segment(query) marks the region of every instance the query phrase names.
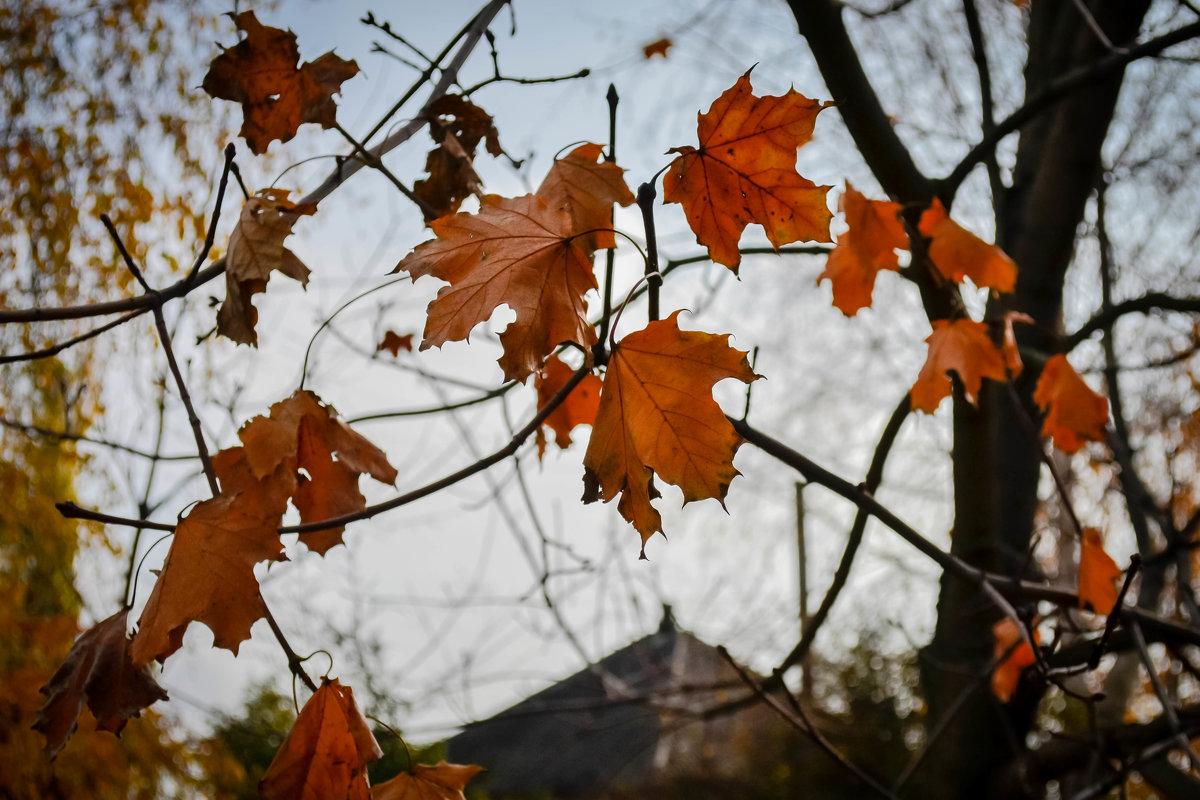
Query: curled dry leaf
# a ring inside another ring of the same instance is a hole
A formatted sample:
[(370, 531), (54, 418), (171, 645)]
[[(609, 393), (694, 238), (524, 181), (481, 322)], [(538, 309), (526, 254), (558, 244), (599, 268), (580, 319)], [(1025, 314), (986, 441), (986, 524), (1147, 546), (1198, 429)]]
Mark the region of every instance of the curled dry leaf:
[(256, 322), (258, 313), (252, 303), (253, 295), (264, 292), (272, 272), (277, 271), (306, 285), (311, 271), (282, 243), (292, 232), (292, 227), (301, 216), (315, 214), (316, 207), (311, 204), (294, 204), (287, 200), (287, 190), (263, 189), (246, 201), (237, 224), (230, 238), (226, 261), (226, 297), (217, 314), (217, 332), (237, 342), (257, 346)]
[(975, 403), (984, 377), (1003, 382), (1006, 378), (1005, 365), (1002, 355), (990, 338), (985, 324), (966, 319), (952, 321), (936, 320), (932, 321), (933, 333), (925, 340), (929, 345), (928, 356), (911, 390), (911, 408), (933, 414), (942, 400), (951, 394), (952, 385), (948, 373), (954, 371), (961, 381), (968, 401)]
[(391, 353), (394, 357), (398, 357), (401, 350), (411, 352), (413, 348), (413, 334), (400, 335), (389, 329), (377, 347), (376, 352), (387, 351)]
[(1104, 442), (1105, 428), (1109, 418), (1107, 400), (1090, 389), (1079, 374), (1071, 366), (1065, 355), (1057, 354), (1048, 360), (1039, 379), (1033, 399), (1046, 415), (1042, 427), (1042, 435), (1053, 438), (1055, 447), (1066, 453), (1076, 453), (1088, 441)]
[[(545, 429), (551, 429), (555, 435), (554, 441), (559, 448), (565, 449), (571, 445), (571, 432), (577, 425), (594, 425), (601, 387), (601, 380), (595, 374), (588, 374), (570, 393), (567, 397), (543, 422), (536, 434), (536, 439), (539, 459), (543, 458), (547, 442)], [(575, 371), (555, 355), (550, 355), (543, 369), (535, 378), (539, 409), (545, 406), (573, 375)]]
[[(1007, 657), (997, 665), (992, 675), (991, 685), (993, 693), (1001, 702), (1006, 703), (1010, 700), (1018, 685), (1023, 670), (1037, 662), (1031, 647), (1023, 639), (1019, 626), (1010, 618), (1006, 617), (993, 625), (994, 657), (998, 659), (1008, 653)], [(1034, 629), (1033, 638), (1036, 644), (1039, 640), (1039, 634)]]
[(255, 154), (264, 154), (272, 141), (286, 142), (293, 138), (302, 123), (318, 123), (325, 129), (336, 126), (336, 105), (331, 96), (339, 91), (342, 83), (358, 73), (356, 62), (344, 60), (330, 52), (311, 62), (298, 66), (299, 52), (294, 33), (260, 24), (252, 10), (232, 15), (238, 30), (246, 32), (246, 38), (223, 52), (213, 60), (203, 82), (203, 88), (210, 96), (240, 103), (243, 109), (243, 124), (240, 133)]
[(380, 758), (383, 754), (353, 696), (352, 690), (335, 680), (325, 679), (319, 689), (306, 703), (259, 785), (260, 796), (267, 800), (328, 800), (332, 798), (352, 800), (366, 800), (370, 797), (365, 764)]
[(1118, 598), (1117, 580), (1121, 578), (1121, 570), (1104, 549), (1100, 532), (1093, 528), (1086, 528), (1082, 531), (1078, 581), (1078, 595), (1080, 608), (1089, 608), (1099, 614), (1110, 615), (1114, 609)]
[(1015, 323), (1034, 324), (1033, 318), (1021, 312), (1009, 311), (1003, 314), (1003, 332), (1002, 349), (1005, 365), (1009, 372), (1011, 378), (1017, 378), (1023, 370), (1023, 363), (1021, 358), (1014, 328)]
[(458, 210), (463, 200), (481, 190), (481, 182), (473, 166), (474, 157), (480, 141), (484, 141), (487, 152), (496, 157), (504, 155), (493, 120), (489, 114), (460, 95), (448, 94), (437, 99), (428, 109), (429, 133), (437, 146), (427, 154), (425, 169), (429, 177), (416, 181), (412, 191), (430, 207), (425, 212), (427, 222)]
[(615, 236), (612, 230), (612, 207), (615, 202), (624, 207), (635, 203), (635, 197), (626, 184), (623, 175), (624, 170), (614, 163), (603, 161), (603, 149), (599, 144), (587, 143), (577, 147), (566, 156), (556, 160), (536, 193), (550, 208), (565, 210), (571, 215), (572, 233), (578, 236), (580, 246), (589, 254), (595, 250), (615, 247)]
[(130, 640), (127, 634), (127, 608), (88, 629), (76, 639), (62, 664), (41, 691), (47, 697), (32, 727), (46, 736), (46, 749), (51, 759), (56, 756), (75, 729), (85, 701), (96, 719), (97, 728), (119, 734), (129, 718), (139, 716), (141, 711), (156, 701), (168, 699), (167, 692), (158, 685), (147, 666), (135, 666), (130, 655)]
[(587, 350), (598, 340), (586, 314), (585, 292), (597, 288), (589, 257), (572, 234), (572, 221), (568, 212), (548, 207), (539, 197), (528, 195), (511, 199), (490, 195), (484, 198), (479, 214), (460, 213), (438, 219), (430, 225), (437, 239), (422, 244), (400, 262), (394, 271), (406, 271), (415, 279), (428, 274), (449, 282), (430, 304), (421, 349), (467, 339), (474, 326), (488, 319), (499, 305), (507, 305), (517, 316), (499, 337), (504, 351), (499, 362), (507, 379), (521, 381), (540, 370), (547, 355), (562, 342), (573, 342)]
[(818, 278), (818, 282), (829, 279), (832, 287), (833, 304), (847, 316), (854, 316), (861, 308), (869, 307), (876, 277), (881, 270), (898, 270), (897, 249), (907, 249), (909, 242), (899, 215), (902, 206), (894, 202), (868, 200), (847, 182), (846, 191), (841, 200), (849, 230), (840, 236), (834, 249), (830, 252), (825, 269)]
[(710, 393), (715, 383), (729, 377), (749, 383), (761, 377), (752, 372), (744, 352), (729, 347), (727, 336), (678, 329), (678, 310), (667, 319), (651, 323), (644, 329), (624, 337), (612, 352), (602, 386), (598, 410), (586, 454), (583, 502), (610, 501), (620, 495), (618, 510), (641, 534), (643, 545), (656, 532), (661, 532), (661, 517), (650, 501), (656, 496), (651, 481), (653, 474), (682, 489), (685, 503), (711, 497), (723, 502), (731, 481), (739, 473), (731, 463), (741, 441)]
[(1016, 265), (999, 247), (987, 243), (952, 220), (947, 214), (940, 200), (934, 199), (932, 205), (922, 214), (919, 224), (920, 233), (930, 239), (929, 254), (931, 260), (940, 273), (950, 281), (959, 282), (966, 276), (979, 288), (990, 288), (1003, 293), (1011, 293), (1015, 287), (1017, 271)]
[(465, 800), (464, 791), (467, 784), (473, 777), (483, 770), (481, 766), (452, 764), (443, 760), (434, 766), (415, 764), (411, 770), (371, 788), (371, 800)]
[(818, 186), (800, 175), (796, 170), (797, 149), (811, 139), (817, 113), (832, 104), (809, 99), (793, 90), (782, 96), (753, 96), (748, 72), (714, 102), (707, 113), (698, 115), (699, 148), (681, 147), (668, 151), (680, 154), (669, 166), (663, 180), (665, 203), (680, 203), (699, 243), (707, 247), (711, 259), (736, 271), (740, 263), (739, 240), (748, 223), (760, 223), (774, 248), (800, 240), (828, 242), (831, 215), (826, 202), (827, 186)]

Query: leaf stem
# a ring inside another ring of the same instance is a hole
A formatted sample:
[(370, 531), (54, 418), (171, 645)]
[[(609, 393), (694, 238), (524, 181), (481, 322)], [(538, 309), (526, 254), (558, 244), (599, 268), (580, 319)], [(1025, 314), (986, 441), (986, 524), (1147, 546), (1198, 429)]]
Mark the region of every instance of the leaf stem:
[(645, 229), (647, 254), (645, 272), (648, 288), (648, 317), (651, 322), (660, 320), (659, 299), (659, 292), (663, 279), (658, 267), (658, 254), (656, 232), (653, 210), (653, 203), (657, 196), (653, 181), (640, 184), (637, 193), (637, 203), (642, 214)]

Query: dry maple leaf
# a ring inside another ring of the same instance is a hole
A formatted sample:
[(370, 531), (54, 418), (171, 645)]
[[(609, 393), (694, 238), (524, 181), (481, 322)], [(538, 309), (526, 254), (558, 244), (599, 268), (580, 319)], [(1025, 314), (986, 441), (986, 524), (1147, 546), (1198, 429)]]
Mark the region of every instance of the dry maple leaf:
[[(537, 431), (536, 438), (539, 459), (543, 458), (546, 445), (546, 427), (553, 431), (555, 444), (563, 450), (571, 445), (571, 432), (577, 425), (593, 425), (596, 415), (601, 387), (601, 380), (593, 374), (589, 374), (569, 393), (565, 400), (548, 415)], [(535, 378), (539, 409), (544, 407), (570, 379), (575, 371), (555, 355), (551, 355), (542, 370)]]
[(624, 170), (615, 164), (603, 160), (603, 149), (599, 144), (587, 143), (577, 147), (566, 156), (556, 160), (536, 193), (550, 208), (566, 210), (572, 218), (572, 233), (579, 236), (579, 244), (586, 252), (615, 247), (615, 236), (612, 230), (612, 205), (616, 203), (624, 207), (633, 204), (636, 199), (626, 184), (623, 175)]
[(647, 61), (655, 56), (659, 56), (665, 59), (668, 57), (668, 51), (674, 45), (671, 39), (665, 37), (642, 46), (644, 57)]
[(908, 239), (899, 216), (902, 207), (894, 202), (868, 200), (848, 183), (840, 204), (846, 216), (848, 230), (838, 237), (837, 245), (829, 255), (825, 269), (818, 278), (818, 282), (829, 278), (832, 287), (833, 304), (847, 316), (854, 316), (860, 309), (871, 305), (871, 298), (877, 274), (883, 270), (898, 270), (897, 249), (908, 249)]
[(266, 614), (253, 568), (259, 562), (284, 560), (282, 544), (276, 531), (278, 516), (254, 501), (252, 494), (220, 496), (197, 504), (178, 524), (160, 575), (140, 617), (130, 654), (135, 665), (143, 666), (154, 660), (163, 661), (180, 648), (188, 624), (202, 621), (213, 633), (214, 645), (237, 653), (240, 643), (249, 638), (252, 624)]
[(389, 329), (385, 334), (383, 339), (377, 347), (376, 352), (389, 351), (394, 357), (398, 357), (401, 350), (411, 352), (413, 348), (413, 334), (400, 335)]
[(1104, 549), (1100, 532), (1093, 528), (1086, 528), (1082, 531), (1078, 581), (1078, 590), (1079, 604), (1081, 608), (1089, 608), (1097, 613), (1107, 615), (1111, 614), (1116, 605), (1118, 597), (1117, 581), (1121, 576), (1121, 570)]
[(264, 291), (273, 271), (277, 271), (306, 285), (311, 271), (282, 243), (292, 232), (292, 227), (301, 216), (314, 214), (315, 206), (311, 204), (295, 204), (287, 201), (287, 190), (263, 189), (246, 201), (237, 224), (230, 238), (225, 269), (227, 295), (217, 314), (217, 332), (237, 342), (257, 346), (256, 322), (258, 313), (252, 303), (253, 295)]
[(990, 339), (986, 325), (969, 319), (960, 319), (955, 321), (937, 320), (932, 321), (933, 333), (925, 340), (929, 345), (928, 356), (911, 390), (911, 408), (933, 414), (942, 400), (951, 394), (952, 385), (948, 373), (954, 371), (961, 380), (967, 401), (974, 403), (985, 377), (1003, 382), (1006, 378), (1003, 356)]
[(352, 690), (341, 685), (338, 680), (326, 680), (304, 706), (259, 785), (260, 796), (267, 800), (369, 800), (369, 791), (365, 765), (383, 756), (365, 718), (354, 700)]
[(371, 788), (371, 800), (465, 800), (464, 791), (467, 783), (484, 768), (479, 766), (452, 764), (443, 760), (436, 765), (414, 765), (410, 772), (404, 772), (389, 780)]
[(96, 719), (97, 728), (119, 734), (129, 718), (139, 716), (141, 711), (156, 701), (168, 699), (167, 692), (158, 685), (147, 666), (134, 666), (130, 654), (130, 640), (127, 634), (128, 609), (124, 609), (89, 629), (77, 638), (60, 667), (41, 691), (47, 697), (32, 727), (45, 735), (48, 755), (53, 759), (74, 731), (85, 700)]
[(1027, 324), (1034, 324), (1033, 318), (1021, 312), (1009, 311), (1004, 313), (1003, 318), (1004, 327), (1003, 331), (1002, 352), (1005, 364), (1011, 378), (1017, 378), (1023, 370), (1023, 364), (1021, 358), (1014, 328), (1015, 323), (1019, 322)]
[(990, 288), (1003, 293), (1011, 293), (1015, 287), (1017, 270), (1015, 263), (998, 247), (987, 243), (952, 220), (947, 214), (940, 200), (935, 198), (931, 206), (923, 212), (919, 224), (920, 233), (931, 240), (929, 246), (929, 257), (940, 273), (950, 281), (958, 282), (967, 276), (978, 288)]
[(290, 141), (302, 123), (318, 123), (324, 128), (336, 127), (336, 105), (331, 96), (340, 90), (341, 84), (359, 72), (355, 61), (346, 61), (330, 52), (311, 62), (298, 66), (299, 52), (294, 33), (262, 25), (251, 10), (232, 16), (238, 29), (246, 33), (246, 38), (223, 52), (212, 61), (202, 85), (210, 96), (240, 103), (243, 108), (243, 123), (240, 133), (255, 154), (264, 154), (272, 141)]
[(1046, 413), (1042, 428), (1042, 436), (1053, 437), (1054, 445), (1060, 450), (1069, 454), (1078, 451), (1085, 441), (1103, 442), (1105, 438), (1105, 427), (1109, 419), (1107, 399), (1091, 390), (1062, 354), (1057, 354), (1048, 360), (1039, 379), (1033, 398), (1041, 410)]
[(723, 502), (731, 480), (740, 473), (731, 464), (741, 440), (711, 396), (713, 384), (728, 377), (748, 383), (760, 378), (751, 370), (745, 353), (729, 347), (728, 336), (678, 329), (676, 310), (668, 319), (651, 323), (644, 329), (626, 336), (612, 351), (602, 386), (599, 406), (585, 458), (584, 502), (609, 501), (621, 494), (618, 510), (641, 533), (643, 543), (661, 529), (661, 517), (649, 502), (655, 495), (651, 482), (652, 472), (683, 491), (684, 503), (711, 497)]
[(473, 165), (474, 155), (481, 140), (485, 142), (487, 152), (496, 157), (504, 154), (492, 116), (458, 94), (446, 94), (435, 101), (428, 110), (429, 134), (437, 146), (427, 154), (425, 168), (429, 177), (416, 181), (412, 191), (430, 207), (425, 212), (427, 222), (458, 210), (464, 199), (480, 191), (481, 183)]
[(741, 259), (738, 244), (746, 225), (760, 223), (774, 248), (799, 240), (828, 242), (831, 216), (825, 199), (829, 186), (817, 186), (796, 171), (797, 149), (810, 140), (817, 114), (830, 104), (809, 99), (793, 90), (782, 96), (753, 96), (748, 72), (714, 102), (707, 113), (698, 115), (699, 148), (682, 147), (669, 150), (680, 155), (670, 164), (663, 180), (665, 203), (680, 203), (699, 243), (707, 247), (710, 258), (736, 272)]
[[(1000, 658), (1008, 653), (1007, 657), (997, 665), (993, 673), (991, 683), (993, 694), (1003, 703), (1008, 703), (1019, 684), (1020, 676), (1024, 669), (1036, 663), (1035, 655), (1030, 647), (1023, 639), (1019, 626), (1010, 618), (1006, 617), (993, 625), (994, 649), (994, 658)], [(1035, 643), (1039, 641), (1039, 634), (1034, 629), (1033, 638)]]
[(450, 341), (466, 340), (474, 326), (490, 318), (496, 308), (504, 303), (517, 314), (499, 338), (505, 352), (499, 362), (507, 379), (521, 381), (540, 370), (546, 356), (562, 342), (574, 342), (587, 350), (598, 340), (586, 314), (585, 292), (597, 288), (589, 257), (572, 235), (570, 214), (547, 206), (539, 197), (528, 195), (512, 199), (486, 195), (478, 214), (459, 213), (436, 220), (430, 225), (438, 239), (423, 243), (399, 263), (394, 271), (407, 271), (415, 279), (429, 274), (448, 282), (429, 305), (421, 350)]

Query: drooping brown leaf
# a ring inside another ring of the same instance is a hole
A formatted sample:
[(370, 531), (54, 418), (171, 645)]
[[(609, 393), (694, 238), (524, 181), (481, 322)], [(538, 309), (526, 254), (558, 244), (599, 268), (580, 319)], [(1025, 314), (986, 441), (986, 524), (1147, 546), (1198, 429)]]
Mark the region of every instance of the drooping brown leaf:
[(961, 380), (967, 400), (974, 403), (985, 377), (1002, 382), (1006, 379), (1005, 366), (1003, 357), (990, 338), (985, 324), (966, 319), (952, 321), (936, 320), (932, 322), (933, 331), (926, 341), (929, 345), (927, 358), (911, 390), (911, 407), (930, 414), (935, 412), (942, 399), (950, 395), (952, 386), (948, 373), (954, 371)]
[(466, 340), (474, 326), (488, 319), (499, 305), (505, 304), (515, 312), (516, 318), (499, 337), (505, 353), (499, 361), (507, 379), (521, 381), (540, 370), (547, 355), (560, 343), (573, 342), (588, 350), (596, 341), (596, 332), (586, 316), (585, 292), (597, 288), (589, 257), (571, 235), (571, 218), (567, 212), (550, 208), (533, 194), (511, 199), (488, 195), (478, 214), (457, 214), (437, 219), (430, 225), (437, 238), (420, 245), (398, 264), (395, 271), (407, 271), (415, 279), (428, 274), (449, 282), (429, 305), (421, 350), (450, 341)]
[[(1035, 655), (1029, 645), (1023, 641), (1020, 628), (1011, 618), (1006, 617), (993, 625), (994, 649), (994, 658), (999, 658), (1006, 653), (1010, 653), (994, 670), (991, 683), (993, 693), (1003, 704), (1010, 700), (1018, 685), (1022, 671), (1036, 662)], [(1033, 634), (1034, 643), (1040, 641), (1036, 629)]]
[(800, 240), (828, 242), (831, 216), (826, 204), (827, 186), (817, 186), (796, 171), (797, 149), (811, 139), (817, 113), (831, 104), (814, 101), (793, 90), (782, 96), (754, 97), (748, 72), (714, 102), (707, 113), (699, 115), (699, 148), (682, 147), (669, 150), (680, 155), (672, 162), (663, 178), (665, 203), (681, 203), (698, 242), (708, 248), (710, 258), (736, 272), (741, 256), (737, 246), (746, 225), (760, 223), (774, 248)]
[(426, 222), (457, 211), (464, 199), (480, 192), (481, 182), (474, 168), (473, 161), (480, 141), (485, 141), (486, 151), (496, 158), (504, 153), (491, 115), (460, 95), (448, 93), (435, 101), (428, 111), (429, 132), (436, 146), (427, 156), (425, 168), (429, 177), (416, 181), (412, 191), (430, 207), (425, 212)]
[(385, 334), (383, 339), (377, 347), (376, 352), (389, 351), (394, 357), (398, 357), (401, 350), (411, 352), (413, 348), (413, 334), (400, 335), (389, 329)]
[(371, 789), (371, 800), (465, 800), (464, 790), (468, 782), (484, 768), (479, 766), (452, 764), (443, 760), (436, 765), (414, 765), (410, 772), (405, 772)]
[(849, 229), (838, 237), (837, 245), (829, 255), (825, 269), (818, 278), (818, 282), (829, 278), (832, 288), (834, 305), (847, 316), (854, 316), (861, 308), (869, 307), (876, 277), (881, 270), (898, 270), (897, 249), (908, 249), (908, 239), (899, 216), (901, 206), (894, 202), (868, 200), (848, 182), (841, 202)]
[(257, 346), (257, 311), (252, 303), (252, 296), (264, 291), (273, 271), (277, 271), (306, 285), (311, 271), (282, 243), (292, 233), (292, 227), (301, 216), (316, 213), (313, 204), (294, 204), (287, 200), (287, 190), (263, 189), (246, 201), (237, 224), (230, 238), (226, 261), (226, 297), (217, 314), (217, 332), (237, 342)]
[(711, 497), (723, 502), (731, 480), (740, 473), (731, 464), (741, 440), (711, 396), (713, 384), (728, 377), (748, 383), (757, 379), (746, 358), (746, 353), (729, 347), (727, 336), (678, 329), (678, 310), (667, 319), (649, 324), (645, 329), (625, 336), (612, 352), (602, 386), (598, 411), (585, 457), (584, 502), (609, 501), (620, 495), (619, 511), (641, 534), (643, 544), (662, 527), (660, 515), (650, 502), (655, 495), (651, 482), (652, 473), (683, 490), (684, 503)]
[(987, 243), (952, 220), (947, 214), (940, 200), (935, 198), (930, 208), (923, 212), (919, 224), (920, 233), (930, 239), (929, 256), (938, 271), (949, 280), (957, 282), (969, 277), (978, 288), (990, 288), (1003, 293), (1011, 293), (1015, 287), (1017, 271), (1016, 265), (999, 247)]
[(383, 756), (365, 718), (354, 700), (352, 690), (335, 680), (325, 679), (319, 689), (306, 703), (259, 785), (260, 796), (266, 800), (367, 800), (370, 796), (366, 773), (366, 764)]
[(131, 649), (133, 664), (143, 666), (154, 660), (163, 661), (181, 647), (187, 626), (194, 621), (204, 623), (214, 634), (214, 645), (237, 653), (240, 643), (249, 638), (252, 624), (266, 614), (253, 568), (259, 562), (284, 560), (282, 544), (276, 531), (278, 517), (254, 502), (249, 494), (217, 497), (197, 504), (179, 523), (160, 574), (140, 618)]
[(550, 208), (565, 210), (572, 216), (572, 234), (579, 235), (579, 244), (586, 252), (615, 247), (615, 236), (611, 229), (613, 203), (628, 207), (636, 201), (625, 182), (622, 169), (614, 163), (603, 160), (603, 149), (599, 144), (587, 143), (577, 147), (566, 156), (556, 160), (536, 193)]
[[(577, 425), (593, 425), (596, 415), (601, 387), (601, 380), (593, 374), (588, 374), (570, 393), (567, 397), (544, 421), (536, 433), (539, 460), (544, 456), (546, 445), (545, 429), (549, 428), (555, 435), (555, 444), (563, 450), (571, 445), (571, 432)], [(551, 355), (547, 360), (543, 370), (536, 375), (535, 380), (539, 408), (543, 408), (567, 382), (575, 372), (555, 355)]]
[(243, 108), (243, 125), (240, 133), (255, 154), (264, 154), (272, 141), (288, 142), (301, 124), (311, 122), (330, 129), (336, 125), (336, 105), (332, 96), (339, 91), (342, 83), (358, 73), (355, 61), (346, 61), (330, 52), (313, 61), (298, 66), (299, 52), (294, 33), (260, 24), (252, 10), (232, 16), (237, 27), (247, 37), (212, 60), (202, 88), (211, 96), (240, 103)]
[(671, 39), (664, 37), (643, 46), (643, 52), (645, 60), (649, 60), (655, 56), (659, 56), (665, 59), (668, 57), (668, 51), (674, 45)]
[(1003, 315), (1004, 327), (1002, 349), (1005, 365), (1011, 377), (1015, 378), (1019, 376), (1023, 370), (1023, 363), (1021, 358), (1014, 328), (1015, 323), (1033, 324), (1033, 318), (1021, 312), (1009, 311)]
[(1104, 442), (1105, 438), (1105, 427), (1109, 419), (1107, 399), (1092, 391), (1070, 364), (1065, 355), (1057, 354), (1048, 360), (1039, 379), (1034, 395), (1034, 400), (1045, 415), (1041, 435), (1053, 438), (1055, 447), (1066, 453), (1073, 453), (1079, 450), (1086, 441)]
[(1080, 608), (1089, 608), (1097, 613), (1105, 615), (1111, 614), (1117, 602), (1118, 592), (1117, 582), (1121, 577), (1121, 570), (1104, 549), (1100, 532), (1093, 528), (1086, 528), (1082, 531), (1078, 581), (1078, 595)]
[(167, 693), (158, 685), (147, 666), (134, 666), (130, 654), (130, 640), (127, 634), (128, 609), (124, 609), (89, 629), (77, 638), (60, 667), (41, 691), (46, 696), (33, 727), (45, 735), (47, 753), (54, 758), (74, 731), (85, 701), (97, 720), (97, 728), (119, 734), (129, 718), (139, 716), (141, 711), (156, 701), (168, 699)]

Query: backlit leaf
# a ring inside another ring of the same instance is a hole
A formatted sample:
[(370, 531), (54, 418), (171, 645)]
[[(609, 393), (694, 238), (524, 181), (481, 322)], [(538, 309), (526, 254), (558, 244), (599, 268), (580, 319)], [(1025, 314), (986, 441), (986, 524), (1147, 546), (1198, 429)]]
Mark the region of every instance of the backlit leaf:
[[(565, 449), (571, 445), (571, 432), (577, 425), (593, 425), (596, 415), (601, 387), (601, 380), (593, 374), (589, 374), (574, 388), (563, 402), (549, 414), (537, 431), (536, 437), (539, 459), (543, 457), (546, 446), (545, 429), (549, 428), (555, 433), (554, 441), (559, 448)], [(544, 407), (570, 379), (574, 371), (555, 355), (551, 355), (535, 379), (539, 408)]]
[(968, 277), (978, 288), (991, 288), (1003, 293), (1012, 292), (1015, 287), (1017, 268), (1010, 258), (999, 248), (984, 241), (952, 220), (947, 214), (940, 200), (934, 199), (932, 205), (922, 214), (919, 224), (920, 233), (930, 239), (929, 255), (934, 265), (942, 275), (952, 282), (959, 282)]
[(1121, 577), (1121, 570), (1104, 549), (1100, 532), (1093, 528), (1086, 528), (1082, 531), (1078, 581), (1078, 595), (1081, 608), (1089, 608), (1097, 613), (1106, 615), (1111, 614), (1117, 602), (1118, 592), (1117, 582)]
[(898, 270), (897, 249), (907, 249), (909, 242), (899, 215), (901, 206), (894, 202), (868, 200), (848, 183), (841, 202), (849, 229), (838, 240), (818, 281), (830, 279), (833, 295), (833, 304), (847, 316), (854, 316), (860, 309), (871, 305), (871, 298), (877, 274), (882, 270)]
[(564, 157), (556, 160), (536, 193), (550, 208), (566, 210), (572, 218), (572, 233), (580, 236), (580, 245), (586, 252), (615, 247), (615, 234), (610, 229), (612, 225), (612, 207), (614, 203), (624, 206), (632, 205), (636, 199), (624, 181), (622, 169), (615, 164), (604, 160), (601, 145), (588, 143), (577, 147)]
[(425, 170), (429, 177), (416, 181), (412, 191), (430, 207), (432, 212), (426, 211), (426, 221), (457, 211), (464, 199), (479, 192), (482, 185), (473, 163), (479, 143), (484, 140), (487, 152), (496, 157), (504, 154), (492, 116), (459, 94), (446, 94), (436, 100), (428, 110), (429, 134), (437, 146), (426, 157)]
[(911, 391), (911, 407), (932, 415), (942, 400), (951, 394), (952, 386), (948, 373), (954, 371), (962, 383), (967, 400), (974, 403), (981, 387), (983, 378), (1006, 381), (1005, 365), (1001, 354), (989, 337), (987, 326), (969, 319), (960, 319), (955, 321), (937, 320), (932, 321), (933, 331), (926, 341), (929, 345), (927, 358)]
[(1104, 442), (1105, 428), (1109, 418), (1107, 400), (1091, 390), (1062, 354), (1057, 354), (1048, 360), (1039, 379), (1033, 400), (1046, 415), (1042, 427), (1042, 436), (1052, 437), (1056, 447), (1066, 453), (1073, 453), (1079, 450), (1086, 441)]
[[(993, 693), (1001, 702), (1006, 703), (1010, 700), (1018, 685), (1022, 671), (1037, 662), (1035, 656), (1029, 645), (1023, 641), (1019, 626), (1010, 618), (1006, 617), (993, 625), (994, 651), (994, 658), (999, 658), (1006, 653), (1010, 653), (993, 671), (991, 684)], [(1033, 637), (1035, 643), (1040, 640), (1035, 629)]]
[(478, 766), (451, 764), (443, 760), (436, 765), (414, 765), (410, 772), (405, 772), (371, 789), (371, 800), (464, 800), (464, 790), (468, 782), (484, 768)]

